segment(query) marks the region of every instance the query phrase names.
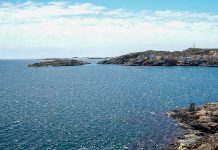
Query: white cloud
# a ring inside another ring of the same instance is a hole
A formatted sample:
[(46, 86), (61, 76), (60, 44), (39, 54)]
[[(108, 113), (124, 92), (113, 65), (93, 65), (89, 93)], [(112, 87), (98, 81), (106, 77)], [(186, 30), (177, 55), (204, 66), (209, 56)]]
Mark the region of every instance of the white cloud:
[[(90, 3), (74, 4), (66, 2), (50, 2), (46, 4), (40, 3), (27, 2), (22, 4), (8, 3), (4, 3), (0, 5), (0, 58), (9, 57), (52, 57), (58, 55), (61, 57), (66, 57), (87, 55), (97, 56), (110, 55), (118, 55), (132, 51), (136, 51), (150, 49), (163, 49), (176, 50), (185, 48), (191, 46), (194, 42), (201, 47), (218, 47), (218, 15), (214, 14), (204, 13), (180, 12), (168, 10), (164, 11), (153, 11), (147, 10), (139, 11), (135, 11), (120, 9), (110, 9), (103, 6), (98, 6)], [(7, 56), (10, 55), (16, 54), (16, 56)]]

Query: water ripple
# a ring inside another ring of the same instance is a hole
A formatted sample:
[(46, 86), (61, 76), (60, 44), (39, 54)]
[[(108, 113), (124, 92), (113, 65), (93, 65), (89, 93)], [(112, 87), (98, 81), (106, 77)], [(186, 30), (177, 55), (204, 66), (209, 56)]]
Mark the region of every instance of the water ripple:
[(107, 150), (114, 149), (161, 149), (165, 144), (170, 142), (177, 135), (183, 131), (177, 127), (174, 122), (165, 116), (165, 112), (175, 108), (186, 107), (189, 103), (194, 102), (198, 104), (202, 104), (217, 99), (218, 95), (218, 69), (214, 68), (196, 67), (128, 67), (112, 65), (91, 65), (75, 67), (47, 68), (39, 68), (37, 69), (25, 67), (32, 61), (0, 61), (0, 149), (86, 149), (90, 150), (103, 149)]

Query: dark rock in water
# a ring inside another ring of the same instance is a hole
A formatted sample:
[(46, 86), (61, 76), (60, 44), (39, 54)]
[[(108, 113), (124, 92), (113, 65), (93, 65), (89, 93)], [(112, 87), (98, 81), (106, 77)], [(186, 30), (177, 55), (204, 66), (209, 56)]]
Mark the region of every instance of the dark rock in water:
[(210, 103), (204, 106), (196, 108), (195, 109), (194, 104), (191, 104), (190, 108), (188, 109), (175, 110), (171, 112), (167, 113), (168, 116), (178, 121), (180, 126), (187, 129), (187, 133), (169, 145), (166, 149), (169, 150), (177, 150), (175, 149), (182, 150), (218, 150), (218, 118), (217, 120), (218, 114), (218, 102), (214, 102), (216, 103)]
[(82, 61), (74, 59), (54, 59), (56, 60), (45, 61), (41, 61), (43, 62), (35, 63), (27, 66), (30, 67), (48, 67), (52, 66), (53, 67), (68, 66), (77, 66), (82, 65), (89, 64), (89, 63)]
[(195, 110), (195, 103), (192, 103), (190, 106), (190, 107), (189, 111), (192, 112), (196, 111)]

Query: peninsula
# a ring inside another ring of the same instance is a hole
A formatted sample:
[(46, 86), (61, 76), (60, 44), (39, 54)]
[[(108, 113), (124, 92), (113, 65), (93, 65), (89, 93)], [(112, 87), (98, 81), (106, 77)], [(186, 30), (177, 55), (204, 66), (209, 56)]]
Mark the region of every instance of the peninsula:
[(101, 61), (97, 64), (116, 64), (132, 66), (201, 66), (199, 65), (214, 67), (218, 67), (218, 49), (210, 49), (194, 48), (190, 48), (183, 51), (176, 51), (172, 52), (168, 51), (159, 51), (149, 50), (144, 52), (140, 52), (132, 53), (125, 55), (108, 59), (106, 60)]

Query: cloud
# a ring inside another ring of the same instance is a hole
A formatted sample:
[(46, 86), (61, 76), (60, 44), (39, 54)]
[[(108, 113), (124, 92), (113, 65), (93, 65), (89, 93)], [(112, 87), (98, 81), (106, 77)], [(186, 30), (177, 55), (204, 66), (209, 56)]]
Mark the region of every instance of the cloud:
[(101, 56), (106, 55), (110, 56), (117, 55), (133, 51), (139, 51), (149, 49), (161, 49), (176, 50), (186, 48), (195, 43), (201, 47), (218, 47), (218, 26), (218, 15), (206, 13), (198, 13), (167, 10), (163, 11), (154, 11), (148, 10), (136, 11), (121, 9), (111, 9), (104, 6), (100, 6), (90, 3), (51, 2), (47, 3), (24, 2), (26, 3), (4, 3), (0, 4), (0, 57), (9, 57), (8, 54), (19, 54), (19, 57), (50, 57), (58, 55), (63, 55), (59, 57), (72, 57), (68, 55), (81, 56), (87, 55), (95, 56), (99, 55)]

